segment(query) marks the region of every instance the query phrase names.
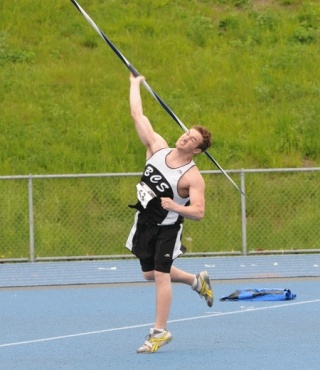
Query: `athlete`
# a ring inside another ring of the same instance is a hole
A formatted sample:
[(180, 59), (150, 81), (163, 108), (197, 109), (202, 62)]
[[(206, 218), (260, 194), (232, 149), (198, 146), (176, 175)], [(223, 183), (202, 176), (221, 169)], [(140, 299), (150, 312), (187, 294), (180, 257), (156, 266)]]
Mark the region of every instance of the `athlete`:
[(195, 126), (181, 136), (176, 143), (174, 148), (169, 148), (167, 142), (158, 134), (154, 131), (150, 122), (143, 112), (140, 88), (143, 76), (134, 77), (131, 73), (130, 78), (130, 106), (131, 114), (138, 136), (146, 148), (146, 165), (141, 180), (137, 185), (137, 204), (133, 207), (137, 209), (133, 225), (126, 244), (127, 248), (139, 259), (144, 278), (150, 281), (155, 281), (156, 291), (156, 318), (155, 323), (143, 345), (137, 349), (137, 353), (152, 353), (172, 340), (172, 335), (166, 328), (172, 301), (172, 282), (184, 283), (190, 285), (200, 296), (205, 298), (207, 304), (210, 308), (213, 303), (213, 294), (208, 273), (204, 270), (196, 275), (184, 271), (173, 266), (173, 260), (184, 252), (181, 244), (182, 228), (184, 218), (198, 221), (204, 217), (205, 209), (205, 200), (204, 196), (205, 184), (203, 178), (193, 160), (194, 156), (206, 150), (211, 144), (211, 135), (209, 131), (201, 126)]

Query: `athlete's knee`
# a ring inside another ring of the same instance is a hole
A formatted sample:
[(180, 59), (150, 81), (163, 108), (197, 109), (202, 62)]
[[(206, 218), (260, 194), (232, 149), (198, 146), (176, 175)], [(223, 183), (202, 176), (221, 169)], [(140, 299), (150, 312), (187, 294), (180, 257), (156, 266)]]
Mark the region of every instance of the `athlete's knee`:
[(166, 272), (158, 271), (156, 269), (155, 274), (155, 281), (157, 282), (161, 282), (169, 280), (171, 280), (170, 273)]
[(150, 281), (154, 281), (155, 279), (154, 275), (154, 271), (146, 271), (148, 272), (143, 272), (143, 276), (145, 280)]

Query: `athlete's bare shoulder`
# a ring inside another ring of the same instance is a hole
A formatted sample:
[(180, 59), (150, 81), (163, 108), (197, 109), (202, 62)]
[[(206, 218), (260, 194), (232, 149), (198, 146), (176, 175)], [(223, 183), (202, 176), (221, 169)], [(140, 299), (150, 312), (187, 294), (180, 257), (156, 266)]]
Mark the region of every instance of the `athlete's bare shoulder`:
[(190, 168), (181, 178), (178, 185), (178, 189), (180, 196), (185, 197), (189, 196), (190, 190), (190, 188), (198, 188), (201, 192), (204, 191), (205, 183), (203, 178), (197, 166), (195, 165)]
[(158, 151), (165, 148), (168, 148), (168, 145), (164, 138), (158, 134), (159, 133), (154, 132), (154, 141), (148, 145), (147, 146), (147, 151), (146, 155), (147, 159), (151, 158), (152, 155)]

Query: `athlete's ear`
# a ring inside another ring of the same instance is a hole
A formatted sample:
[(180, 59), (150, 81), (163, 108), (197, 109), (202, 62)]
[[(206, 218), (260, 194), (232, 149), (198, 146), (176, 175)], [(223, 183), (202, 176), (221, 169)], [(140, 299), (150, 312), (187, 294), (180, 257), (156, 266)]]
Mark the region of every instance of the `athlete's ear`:
[(203, 151), (199, 148), (197, 148), (193, 150), (194, 154), (196, 155), (202, 152)]

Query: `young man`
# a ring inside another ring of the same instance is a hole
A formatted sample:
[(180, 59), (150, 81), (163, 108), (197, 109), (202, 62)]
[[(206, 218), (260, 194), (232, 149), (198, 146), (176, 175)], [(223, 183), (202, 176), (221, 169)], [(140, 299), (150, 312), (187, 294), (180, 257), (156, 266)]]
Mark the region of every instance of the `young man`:
[(205, 183), (198, 169), (192, 159), (196, 155), (206, 150), (211, 144), (211, 134), (204, 128), (200, 126), (195, 126), (181, 136), (176, 143), (174, 148), (169, 148), (165, 140), (153, 130), (150, 122), (143, 112), (140, 90), (141, 83), (145, 78), (141, 76), (135, 77), (130, 74), (130, 104), (131, 114), (139, 138), (146, 147), (147, 162), (140, 182), (137, 186), (138, 203), (133, 207), (137, 209), (134, 223), (127, 241), (126, 245), (139, 259), (145, 280), (155, 280), (156, 290), (156, 317), (155, 324), (143, 345), (136, 351), (140, 353), (147, 353), (154, 352), (172, 340), (172, 335), (166, 328), (171, 306), (172, 296), (172, 289), (171, 282), (178, 282), (190, 285), (200, 296), (204, 297), (209, 307), (213, 305), (213, 294), (208, 273), (204, 271), (194, 275), (172, 266), (173, 260), (183, 253), (181, 246), (182, 223), (184, 218), (199, 220), (203, 218), (205, 210), (205, 201), (204, 197)]

